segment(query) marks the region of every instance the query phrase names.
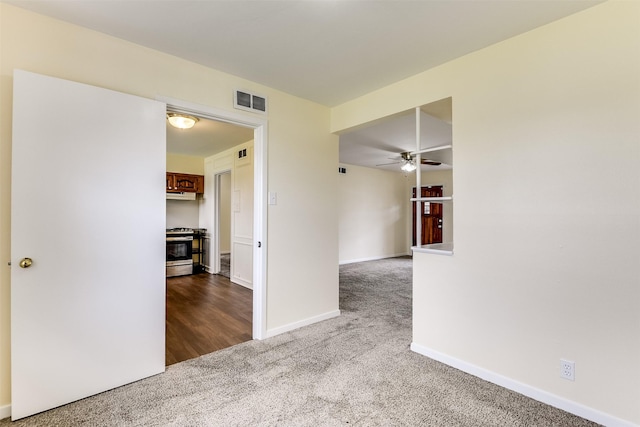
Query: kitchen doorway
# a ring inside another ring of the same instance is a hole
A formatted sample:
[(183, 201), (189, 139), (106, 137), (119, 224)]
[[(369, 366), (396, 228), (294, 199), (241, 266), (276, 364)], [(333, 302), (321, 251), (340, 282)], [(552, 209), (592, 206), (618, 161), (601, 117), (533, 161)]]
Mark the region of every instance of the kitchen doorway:
[[(264, 249), (265, 242), (266, 206), (262, 206), (263, 194), (265, 194), (266, 172), (266, 121), (245, 114), (225, 112), (207, 107), (170, 99), (163, 99), (167, 104), (167, 110), (192, 115), (202, 120), (217, 121), (251, 130), (252, 139), (250, 167), (252, 171), (251, 176), (251, 192), (246, 201), (252, 209), (252, 213), (248, 220), (251, 226), (245, 251), (249, 254), (249, 274), (253, 290), (233, 284), (225, 276), (209, 274), (219, 272), (220, 260), (209, 259), (206, 263), (207, 272), (183, 278), (183, 286), (195, 289), (199, 286), (209, 291), (217, 286), (220, 292), (227, 295), (230, 288), (242, 288), (241, 292), (248, 293), (249, 297), (245, 296), (230, 299), (230, 306), (244, 300), (244, 308), (233, 307), (231, 311), (241, 311), (249, 326), (245, 337), (240, 342), (252, 339), (262, 339), (265, 335), (265, 291), (266, 280), (265, 263), (266, 253)], [(208, 200), (210, 206), (201, 209), (201, 214), (209, 219), (207, 230), (216, 231), (217, 211), (219, 203), (214, 202), (217, 197), (215, 189), (219, 184), (227, 189), (229, 180), (232, 176), (228, 168), (224, 173), (205, 171), (205, 191), (204, 198)], [(219, 231), (209, 243), (209, 254), (219, 252), (213, 248), (217, 244), (222, 244), (223, 254), (233, 256), (233, 247), (225, 248), (226, 239), (219, 241)], [(205, 325), (200, 322), (193, 328), (204, 329), (209, 328), (220, 331), (225, 322), (214, 325)], [(187, 344), (193, 347), (191, 338), (185, 333)], [(219, 302), (220, 298), (213, 298)], [(227, 212), (232, 210), (231, 205)], [(231, 188), (228, 192), (233, 193)]]

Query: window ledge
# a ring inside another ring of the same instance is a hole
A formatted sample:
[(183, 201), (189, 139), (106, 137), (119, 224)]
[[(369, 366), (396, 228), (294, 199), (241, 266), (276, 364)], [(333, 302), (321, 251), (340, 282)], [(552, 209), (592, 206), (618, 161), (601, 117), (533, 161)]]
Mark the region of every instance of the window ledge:
[(432, 244), (419, 246), (415, 246), (411, 248), (413, 252), (425, 253), (429, 253), (442, 255), (446, 255), (453, 256), (453, 243), (435, 243), (437, 244)]

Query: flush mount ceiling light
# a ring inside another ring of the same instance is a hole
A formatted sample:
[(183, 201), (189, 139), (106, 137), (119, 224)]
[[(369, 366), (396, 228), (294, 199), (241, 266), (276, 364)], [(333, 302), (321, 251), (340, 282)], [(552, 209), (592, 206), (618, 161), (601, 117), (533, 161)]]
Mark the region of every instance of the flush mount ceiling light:
[(195, 117), (188, 115), (177, 113), (167, 113), (167, 118), (170, 124), (175, 127), (179, 129), (188, 129), (192, 128), (199, 119)]

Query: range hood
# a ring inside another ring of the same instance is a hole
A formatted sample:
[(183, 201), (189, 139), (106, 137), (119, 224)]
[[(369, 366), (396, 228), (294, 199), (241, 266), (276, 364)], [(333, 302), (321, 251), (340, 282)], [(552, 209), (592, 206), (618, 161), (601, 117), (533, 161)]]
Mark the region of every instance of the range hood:
[(166, 193), (166, 199), (169, 200), (189, 200), (191, 201), (196, 200), (196, 193), (188, 192), (181, 192), (179, 193)]

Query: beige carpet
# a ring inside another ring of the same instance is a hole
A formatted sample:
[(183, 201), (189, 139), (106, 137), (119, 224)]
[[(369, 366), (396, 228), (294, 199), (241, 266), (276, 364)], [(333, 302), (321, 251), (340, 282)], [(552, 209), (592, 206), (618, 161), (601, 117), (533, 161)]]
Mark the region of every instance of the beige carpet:
[[(411, 331), (411, 260), (395, 258), (386, 260), (341, 266), (340, 317), (326, 321), (266, 340), (249, 342), (169, 367), (166, 373), (16, 422), (15, 426), (351, 426), (590, 426), (594, 424), (474, 377), (410, 351)], [(0, 427), (11, 424), (5, 419)]]

